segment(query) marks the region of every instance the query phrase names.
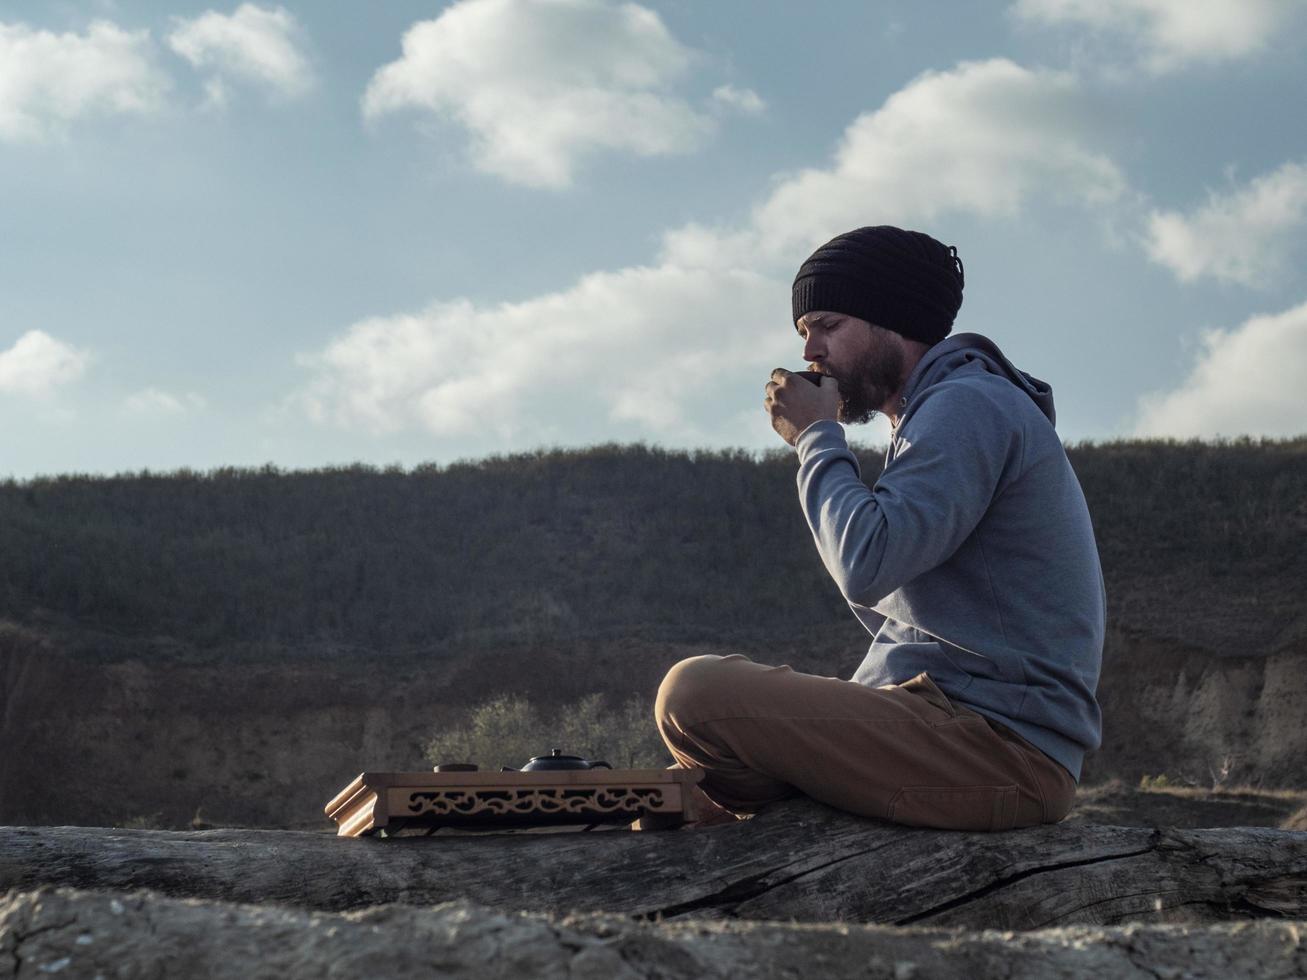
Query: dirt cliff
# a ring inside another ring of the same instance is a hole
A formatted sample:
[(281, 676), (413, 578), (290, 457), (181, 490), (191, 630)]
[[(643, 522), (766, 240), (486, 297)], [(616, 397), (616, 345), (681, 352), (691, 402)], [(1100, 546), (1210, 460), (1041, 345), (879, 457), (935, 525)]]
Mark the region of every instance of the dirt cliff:
[[(196, 818), (221, 826), (322, 827), (321, 806), (354, 774), (365, 769), (424, 768), (423, 741), (442, 725), (456, 723), (464, 704), (502, 689), (553, 691), (559, 700), (596, 689), (654, 691), (663, 672), (680, 658), (702, 652), (759, 654), (748, 649), (693, 644), (601, 643), (502, 649), (478, 662), (416, 658), (346, 656), (207, 663), (127, 661), (99, 664), (63, 656), (34, 639), (9, 634), (0, 661), (6, 688), (2, 729), (7, 751), (0, 755), (0, 821), (29, 824), (52, 823), (186, 827)], [(1105, 745), (1086, 760), (1086, 785), (1116, 779), (1133, 786), (1146, 776), (1165, 776), (1174, 784), (1294, 789), (1307, 786), (1307, 726), (1302, 726), (1300, 705), (1307, 702), (1307, 658), (1293, 651), (1258, 657), (1220, 656), (1151, 639), (1115, 637), (1108, 649), (1100, 694), (1104, 712)], [(852, 643), (836, 657), (811, 655), (791, 643), (774, 660), (820, 672), (839, 673), (861, 653)]]

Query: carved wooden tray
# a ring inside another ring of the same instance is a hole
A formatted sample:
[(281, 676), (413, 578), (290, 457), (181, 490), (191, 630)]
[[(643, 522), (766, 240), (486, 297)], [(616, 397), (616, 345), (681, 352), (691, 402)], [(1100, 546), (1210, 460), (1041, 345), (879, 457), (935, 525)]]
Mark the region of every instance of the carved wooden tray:
[(699, 817), (689, 788), (703, 779), (703, 769), (610, 769), (490, 772), (363, 772), (326, 805), (324, 813), (338, 824), (338, 836), (389, 835), (416, 828), (454, 827), (484, 829), (621, 823), (645, 830), (676, 826)]

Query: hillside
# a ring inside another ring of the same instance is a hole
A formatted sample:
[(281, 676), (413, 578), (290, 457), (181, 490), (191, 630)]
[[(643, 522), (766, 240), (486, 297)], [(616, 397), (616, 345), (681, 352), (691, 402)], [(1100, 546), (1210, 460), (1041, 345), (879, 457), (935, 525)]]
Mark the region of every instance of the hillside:
[[(248, 643), (300, 648), (337, 643), (391, 653), (431, 649), (455, 641), (661, 631), (743, 641), (793, 631), (801, 624), (847, 621), (844, 605), (819, 563), (795, 499), (791, 454), (675, 453), (638, 445), (526, 454), (408, 472), (360, 467), (282, 473), (273, 468), (92, 478), (75, 476), (0, 484), (0, 617), (51, 634), (98, 659), (138, 655), (141, 641), (193, 650)], [(1181, 640), (1216, 652), (1274, 652), (1304, 635), (1294, 584), (1307, 579), (1307, 439), (1226, 444), (1123, 443), (1072, 448), (1071, 456), (1091, 507), (1117, 627)], [(881, 468), (880, 452), (862, 453), (863, 477), (872, 483)]]
[[(359, 769), (420, 766), (422, 741), (438, 727), (458, 724), (465, 707), (499, 692), (518, 691), (548, 707), (589, 692), (649, 695), (670, 663), (696, 652), (736, 652), (806, 670), (848, 676), (868, 641), (821, 566), (796, 501), (792, 453), (684, 452), (611, 444), (581, 451), (545, 451), (408, 471), (354, 466), (298, 473), (266, 469), (41, 479), (0, 484), (0, 729), (8, 749), (0, 763), (0, 822), (95, 822), (141, 818), (176, 826), (201, 808), (209, 818), (256, 824), (313, 823), (314, 805)], [(1070, 448), (1095, 523), (1109, 594), (1109, 640), (1101, 695), (1107, 716), (1105, 748), (1086, 766), (1088, 780), (1165, 773), (1205, 781), (1210, 771), (1271, 786), (1307, 786), (1296, 706), (1307, 693), (1302, 657), (1307, 651), (1307, 439), (1220, 444), (1128, 442)], [(875, 480), (881, 453), (861, 452), (864, 480)]]

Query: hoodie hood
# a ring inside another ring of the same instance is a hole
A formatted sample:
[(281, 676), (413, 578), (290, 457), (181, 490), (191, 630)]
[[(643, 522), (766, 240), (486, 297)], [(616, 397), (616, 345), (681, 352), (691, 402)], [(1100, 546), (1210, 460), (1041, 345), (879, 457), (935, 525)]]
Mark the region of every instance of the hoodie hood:
[(914, 400), (921, 392), (960, 370), (981, 370), (1006, 378), (1027, 394), (1052, 425), (1056, 423), (1054, 403), (1051, 386), (1015, 367), (991, 339), (975, 333), (960, 333), (947, 338), (929, 349), (916, 366), (906, 382), (901, 403), (906, 418)]

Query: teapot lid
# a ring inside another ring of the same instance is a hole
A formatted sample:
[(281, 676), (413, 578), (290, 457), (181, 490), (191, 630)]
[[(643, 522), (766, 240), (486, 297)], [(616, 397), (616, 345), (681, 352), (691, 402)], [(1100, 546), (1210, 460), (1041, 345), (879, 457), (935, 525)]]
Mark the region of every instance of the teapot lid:
[(596, 763), (579, 756), (566, 754), (560, 748), (553, 748), (548, 756), (540, 756), (534, 757), (524, 766), (522, 771), (556, 770), (575, 769), (608, 768), (607, 763)]

